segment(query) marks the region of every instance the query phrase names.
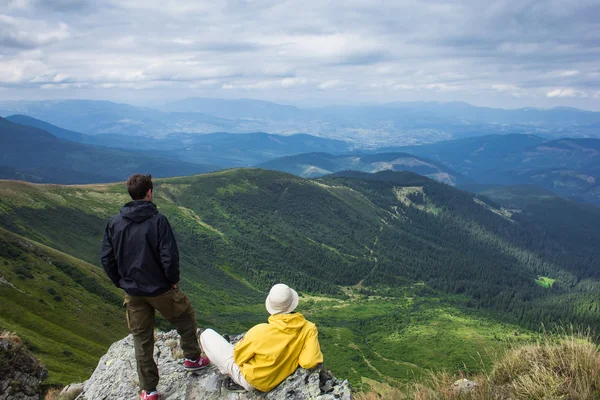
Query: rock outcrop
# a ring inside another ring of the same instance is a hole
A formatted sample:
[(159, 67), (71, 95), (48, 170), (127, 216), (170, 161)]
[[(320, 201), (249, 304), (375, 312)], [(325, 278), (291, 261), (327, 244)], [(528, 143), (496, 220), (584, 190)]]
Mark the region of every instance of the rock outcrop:
[[(256, 391), (244, 393), (231, 393), (222, 388), (222, 381), (226, 378), (212, 365), (203, 370), (191, 373), (183, 370), (179, 337), (175, 331), (165, 333), (156, 332), (155, 356), (161, 377), (158, 389), (161, 394), (161, 400), (215, 400), (219, 399), (238, 400), (351, 400), (351, 392), (349, 383), (335, 378), (325, 370), (319, 367), (312, 370), (299, 369), (276, 388), (267, 394)], [(122, 340), (113, 344), (107, 353), (101, 358), (97, 367), (90, 379), (85, 382), (83, 391), (77, 400), (115, 399), (126, 400), (139, 398), (139, 387), (134, 354), (133, 339), (130, 335)]]
[(40, 363), (32, 353), (28, 351), (17, 336), (6, 332), (0, 332), (0, 400), (38, 400), (40, 397), (41, 387), (41, 383), (47, 376), (47, 371)]
[(478, 385), (476, 382), (463, 378), (458, 380), (454, 382), (453, 387), (453, 391), (456, 393), (464, 393), (469, 392), (475, 389)]

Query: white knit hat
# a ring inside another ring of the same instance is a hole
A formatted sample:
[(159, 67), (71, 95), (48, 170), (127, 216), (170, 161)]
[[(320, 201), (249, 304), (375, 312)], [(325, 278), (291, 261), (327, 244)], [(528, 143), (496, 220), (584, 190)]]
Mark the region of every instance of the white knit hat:
[(298, 305), (299, 299), (297, 292), (286, 285), (281, 283), (273, 286), (270, 291), (266, 299), (265, 303), (267, 311), (272, 315), (275, 314), (284, 314), (293, 312)]

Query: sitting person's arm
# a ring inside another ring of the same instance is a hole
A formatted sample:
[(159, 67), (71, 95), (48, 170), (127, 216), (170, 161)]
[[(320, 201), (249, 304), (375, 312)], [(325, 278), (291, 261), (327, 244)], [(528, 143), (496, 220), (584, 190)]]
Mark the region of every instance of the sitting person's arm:
[(253, 358), (255, 354), (254, 350), (255, 346), (253, 345), (254, 329), (255, 328), (251, 328), (244, 337), (244, 338), (237, 343), (234, 348), (234, 360), (237, 365), (241, 366), (246, 363)]
[(302, 368), (309, 369), (314, 367), (319, 364), (323, 362), (323, 355), (320, 349), (318, 338), (318, 333), (317, 328), (313, 326), (307, 336), (302, 350), (299, 357), (299, 364)]

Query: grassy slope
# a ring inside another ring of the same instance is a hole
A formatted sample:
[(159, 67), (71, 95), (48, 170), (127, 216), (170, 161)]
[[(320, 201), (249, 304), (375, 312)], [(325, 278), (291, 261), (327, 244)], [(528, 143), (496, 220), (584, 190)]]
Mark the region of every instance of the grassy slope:
[(50, 372), (47, 384), (84, 380), (95, 368), (98, 357), (105, 353), (108, 345), (126, 334), (126, 328), (121, 308), (119, 292), (98, 268), (60, 252), (0, 229), (0, 274), (4, 279), (4, 283), (0, 283), (0, 328), (18, 333), (29, 347), (41, 360)]
[[(486, 373), (467, 375), (470, 382), (465, 379), (465, 374), (442, 371), (434, 371), (427, 374), (421, 379), (394, 386), (385, 383), (370, 381), (366, 384), (372, 391), (355, 394), (354, 399), (359, 400), (477, 400), (502, 399), (529, 400), (534, 399), (600, 399), (600, 350), (589, 332), (570, 332), (558, 331), (551, 334), (542, 334), (532, 343), (526, 344), (508, 342), (504, 347), (506, 351), (489, 359)], [(457, 390), (466, 383), (469, 383), (470, 390)]]
[[(452, 211), (429, 201), (420, 209), (402, 203), (395, 193), (376, 183), (352, 184), (342, 179), (309, 181), (277, 172), (249, 170), (232, 170), (190, 177), (164, 179), (156, 181), (156, 204), (168, 217), (176, 233), (182, 256), (182, 285), (193, 301), (201, 326), (212, 326), (224, 331), (238, 332), (266, 319), (263, 302), (266, 290), (273, 282), (286, 281), (305, 294), (299, 309), (319, 325), (327, 363), (338, 376), (348, 377), (355, 385), (368, 378), (393, 382), (420, 375), (426, 368), (475, 369), (477, 355), (495, 347), (519, 328), (497, 320), (497, 316), (465, 308), (468, 298), (447, 295), (430, 289), (427, 285), (414, 285), (402, 277), (403, 271), (411, 272), (413, 249), (425, 244), (429, 263), (439, 263), (443, 268), (448, 255), (458, 252), (452, 243), (456, 236), (472, 243), (466, 262), (503, 266), (523, 266), (522, 258), (535, 259), (533, 254), (498, 240), (485, 229), (477, 228), (475, 218), (468, 224), (453, 227)], [(99, 245), (106, 222), (128, 198), (123, 184), (75, 186), (35, 185), (18, 182), (0, 181), (0, 226), (97, 265)], [(509, 282), (539, 288), (533, 280), (539, 275), (524, 269), (507, 278)], [(398, 287), (393, 291), (373, 287), (361, 289), (359, 283), (376, 277)], [(427, 230), (443, 223), (453, 229), (435, 235)], [(409, 186), (423, 185), (423, 179), (410, 175)], [(385, 260), (390, 252), (397, 252), (404, 258)], [(114, 310), (115, 321), (121, 321), (121, 312)], [(478, 248), (490, 252), (483, 260)], [(423, 220), (413, 219), (416, 215), (431, 215)], [(496, 267), (490, 267), (485, 273), (496, 274)], [(32, 325), (23, 323), (21, 328), (32, 329)], [(481, 212), (494, 214), (482, 206)], [(491, 215), (495, 221), (505, 217)]]
[[(34, 185), (22, 182), (0, 181), (0, 225), (25, 236), (99, 266), (99, 248), (106, 223), (111, 216), (118, 213), (120, 206), (130, 200), (123, 185), (94, 185), (78, 186)], [(240, 325), (239, 321), (248, 320), (248, 308), (241, 305), (252, 303), (257, 303), (262, 294), (235, 279), (206, 259), (214, 255), (214, 241), (223, 241), (220, 235), (202, 225), (194, 218), (190, 218), (190, 211), (162, 198), (166, 192), (156, 198), (161, 211), (167, 215), (176, 229), (182, 254), (183, 287), (195, 301), (200, 320), (204, 320), (208, 323), (215, 323), (215, 314), (221, 320), (231, 321), (227, 326), (233, 329), (243, 329), (251, 324)], [(249, 315), (255, 315), (259, 309), (251, 309)], [(196, 251), (200, 247), (206, 251)]]

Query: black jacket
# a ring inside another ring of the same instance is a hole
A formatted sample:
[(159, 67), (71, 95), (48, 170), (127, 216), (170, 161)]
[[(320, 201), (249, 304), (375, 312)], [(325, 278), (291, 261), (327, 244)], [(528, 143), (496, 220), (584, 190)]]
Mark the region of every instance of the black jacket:
[(106, 227), (101, 252), (101, 261), (105, 271), (114, 284), (129, 294), (135, 296), (155, 296), (166, 292), (171, 286), (179, 281), (179, 253), (173, 233), (166, 217), (159, 213), (155, 204), (148, 201), (139, 200), (127, 203), (121, 209), (120, 214), (112, 217)]

